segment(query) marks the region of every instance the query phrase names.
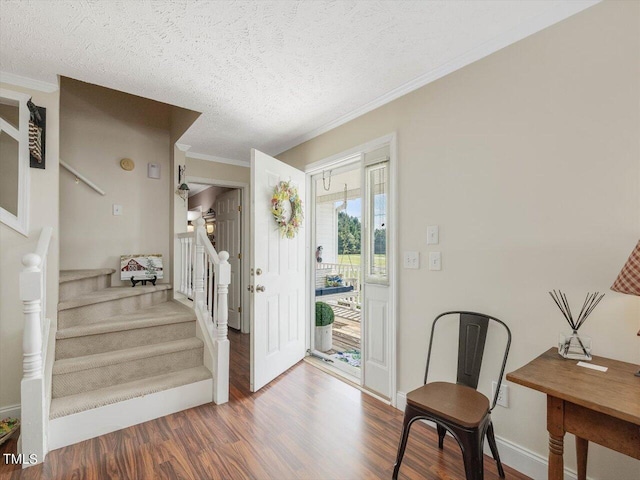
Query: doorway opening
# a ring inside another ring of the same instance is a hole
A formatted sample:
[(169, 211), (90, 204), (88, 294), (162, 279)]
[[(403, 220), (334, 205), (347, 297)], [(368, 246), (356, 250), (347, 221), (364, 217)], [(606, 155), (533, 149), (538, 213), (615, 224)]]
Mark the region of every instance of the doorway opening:
[(195, 220), (201, 217), (204, 219), (208, 237), (216, 251), (228, 251), (231, 270), (231, 281), (229, 285), (228, 305), (229, 309), (228, 324), (229, 328), (246, 333), (243, 327), (247, 322), (244, 321), (242, 280), (243, 276), (242, 254), (243, 248), (242, 189), (238, 188), (204, 183), (191, 182), (188, 199), (187, 230), (192, 232)]
[(361, 376), (361, 309), (362, 251), (361, 247), (362, 231), (362, 194), (361, 186), (362, 166), (358, 163), (334, 168), (312, 176), (312, 191), (315, 207), (313, 211), (315, 256), (313, 264), (315, 319), (312, 347), (315, 353), (332, 364), (338, 369), (359, 381)]
[(397, 278), (396, 263), (397, 239), (395, 135), (391, 134), (312, 165), (307, 170), (307, 178), (311, 236), (308, 243), (309, 254), (309, 349), (312, 356), (322, 358), (322, 369), (328, 369), (377, 397), (395, 405), (396, 387), (396, 316)]

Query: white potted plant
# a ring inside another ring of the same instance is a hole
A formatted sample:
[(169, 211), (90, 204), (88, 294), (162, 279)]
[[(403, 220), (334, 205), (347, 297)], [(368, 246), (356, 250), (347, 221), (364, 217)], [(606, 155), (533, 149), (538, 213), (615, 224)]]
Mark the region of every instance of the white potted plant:
[(315, 334), (315, 347), (317, 351), (325, 352), (332, 349), (332, 325), (334, 322), (334, 313), (332, 309), (327, 303), (321, 302), (316, 302), (316, 312), (315, 317), (316, 321)]

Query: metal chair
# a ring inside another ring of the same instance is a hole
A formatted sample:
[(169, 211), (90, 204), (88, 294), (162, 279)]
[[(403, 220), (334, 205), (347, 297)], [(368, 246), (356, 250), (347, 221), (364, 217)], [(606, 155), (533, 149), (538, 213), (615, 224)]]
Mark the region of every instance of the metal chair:
[[(404, 416), (403, 428), (392, 478), (397, 479), (412, 424), (418, 420), (423, 419), (435, 422), (439, 439), (439, 448), (443, 450), (443, 443), (447, 430), (456, 439), (462, 451), (467, 480), (480, 480), (484, 479), (483, 456), (483, 443), (486, 435), (493, 457), (496, 461), (499, 475), (504, 479), (504, 472), (499, 456), (490, 415), (497, 402), (511, 341), (511, 332), (505, 323), (494, 317), (478, 313), (463, 311), (454, 311), (441, 314), (433, 322), (423, 386), (407, 394), (407, 404)], [(457, 378), (456, 383), (438, 382), (427, 383), (427, 379), (436, 325), (441, 318), (459, 314)], [(482, 363), (487, 334), (490, 320), (506, 329), (507, 341), (495, 394), (491, 406), (487, 397), (476, 391)]]

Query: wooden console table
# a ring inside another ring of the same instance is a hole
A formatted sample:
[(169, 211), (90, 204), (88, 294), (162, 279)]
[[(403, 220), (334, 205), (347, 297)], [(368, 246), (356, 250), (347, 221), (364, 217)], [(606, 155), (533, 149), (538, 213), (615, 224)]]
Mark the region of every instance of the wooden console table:
[(556, 348), (551, 348), (528, 364), (506, 375), (507, 380), (547, 394), (547, 429), (549, 433), (549, 457), (548, 480), (563, 480), (563, 468), (564, 432), (575, 434), (576, 438), (578, 480), (586, 480), (588, 441), (593, 442), (640, 460), (640, 377), (633, 376), (639, 366), (596, 356), (589, 363), (609, 368), (604, 372), (577, 366), (578, 361), (561, 358)]

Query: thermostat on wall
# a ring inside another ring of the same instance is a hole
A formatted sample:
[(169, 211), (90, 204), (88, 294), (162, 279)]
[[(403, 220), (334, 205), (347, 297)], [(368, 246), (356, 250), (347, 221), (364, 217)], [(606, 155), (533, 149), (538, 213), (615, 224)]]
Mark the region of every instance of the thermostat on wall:
[(160, 164), (154, 163), (148, 163), (148, 178), (156, 179), (160, 179), (161, 177), (161, 173)]

